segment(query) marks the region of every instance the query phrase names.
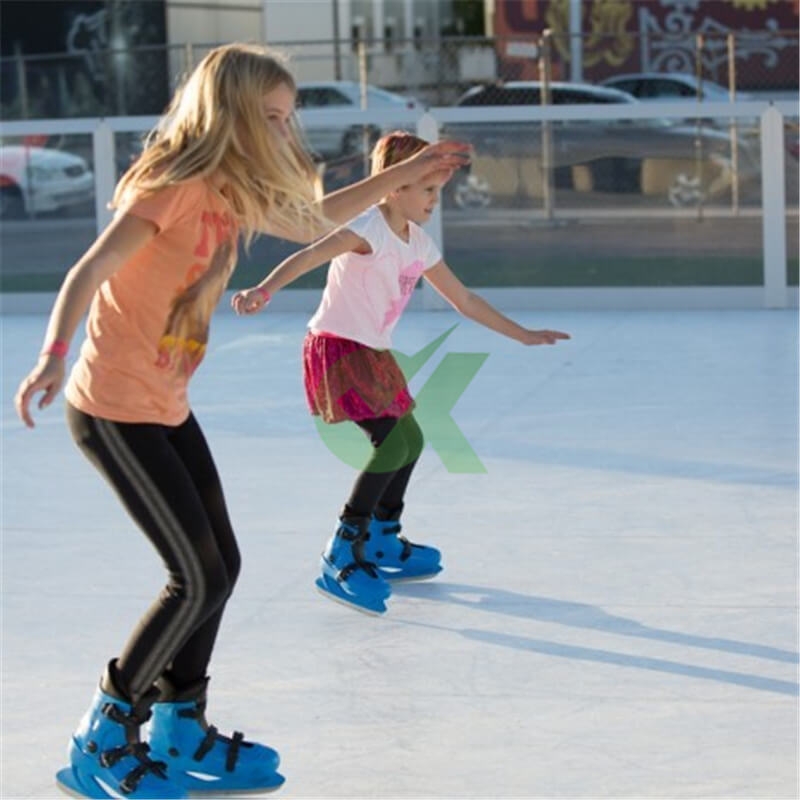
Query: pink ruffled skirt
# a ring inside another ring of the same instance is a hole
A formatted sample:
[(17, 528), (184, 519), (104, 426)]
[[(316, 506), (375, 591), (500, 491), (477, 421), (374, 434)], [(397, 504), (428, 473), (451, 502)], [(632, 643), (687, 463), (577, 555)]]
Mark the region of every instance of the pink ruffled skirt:
[(381, 417), (402, 417), (414, 408), (414, 401), (408, 390), (405, 377), (390, 350), (376, 350), (354, 341), (323, 333), (317, 334), (310, 332), (305, 337), (303, 348), (304, 383), (307, 401), (311, 413), (321, 417), (327, 424), (349, 420), (356, 421)]

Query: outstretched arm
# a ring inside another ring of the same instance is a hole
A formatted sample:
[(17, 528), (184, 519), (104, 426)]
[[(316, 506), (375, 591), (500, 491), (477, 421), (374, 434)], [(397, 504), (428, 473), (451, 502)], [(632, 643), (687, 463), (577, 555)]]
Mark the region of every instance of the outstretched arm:
[(527, 345), (554, 344), (559, 340), (571, 338), (568, 334), (550, 330), (531, 330), (521, 326), (500, 312), (484, 299), (471, 291), (454, 275), (443, 260), (424, 273), (426, 280), (462, 315), (477, 322), (494, 331)]
[(456, 169), (465, 165), (469, 161), (470, 145), (455, 141), (443, 141), (427, 146), (412, 157), (359, 182), (327, 195), (322, 199), (322, 212), (328, 219), (340, 224), (347, 222), (370, 206), (380, 201), (386, 195), (404, 185), (417, 182), (434, 175), (442, 182), (446, 181)]
[[(319, 203), (321, 214), (334, 225), (345, 224), (370, 206), (375, 204), (392, 191), (404, 185), (422, 180), (428, 176), (436, 175), (438, 181), (444, 183), (454, 171), (468, 163), (471, 150), (468, 144), (452, 141), (443, 141), (429, 145), (410, 158), (376, 174), (324, 196)], [(293, 230), (279, 227), (268, 221), (263, 232), (292, 241), (307, 243), (329, 231), (323, 230), (311, 231), (306, 228)]]
[(352, 251), (364, 254), (372, 252), (367, 242), (347, 228), (339, 228), (313, 244), (293, 254), (278, 265), (257, 286), (234, 293), (232, 300), (232, 306), (238, 314), (251, 314), (260, 311), (269, 301), (274, 294), (300, 277), (343, 253)]
[(29, 428), (35, 426), (28, 407), (36, 392), (44, 391), (44, 395), (37, 404), (40, 409), (49, 405), (58, 393), (64, 378), (64, 360), (68, 345), (95, 292), (101, 283), (117, 271), (126, 260), (156, 234), (157, 228), (153, 223), (131, 215), (123, 214), (116, 217), (75, 265), (69, 270), (59, 291), (49, 319), (42, 352), (36, 365), (21, 383), (15, 397), (15, 404), (18, 415)]

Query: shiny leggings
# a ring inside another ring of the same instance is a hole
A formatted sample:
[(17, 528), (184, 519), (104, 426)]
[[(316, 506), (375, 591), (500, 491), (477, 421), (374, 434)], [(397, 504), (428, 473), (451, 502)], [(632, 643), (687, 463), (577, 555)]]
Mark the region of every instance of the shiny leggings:
[[(204, 436), (193, 415), (176, 427), (155, 424), (119, 423), (93, 417), (67, 405), (67, 420), (75, 442), (115, 491), (126, 510), (157, 551), (167, 570), (167, 583), (134, 627), (116, 663), (120, 688), (135, 701), (167, 670), (176, 685), (188, 684), (205, 676), (226, 602), (231, 593), (240, 570), (240, 555), (227, 511), (220, 480)], [(117, 564), (113, 566), (130, 581), (130, 591), (137, 591), (136, 568)], [(111, 531), (105, 536), (113, 560), (113, 538), (119, 532)]]
[(390, 512), (401, 509), (410, 477), (424, 446), (423, 434), (414, 416), (410, 413), (400, 418), (386, 417), (357, 421), (357, 425), (367, 433), (374, 448), (370, 459), (362, 471), (357, 477), (343, 512), (348, 515), (369, 517), (380, 506), (383, 511)]

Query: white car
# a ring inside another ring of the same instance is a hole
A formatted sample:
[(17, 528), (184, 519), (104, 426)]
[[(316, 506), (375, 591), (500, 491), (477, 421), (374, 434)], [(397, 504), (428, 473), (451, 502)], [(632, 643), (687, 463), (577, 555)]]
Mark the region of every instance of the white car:
[[(364, 137), (362, 126), (322, 124), (315, 124), (312, 113), (305, 115), (303, 111), (361, 109), (361, 85), (355, 81), (309, 81), (297, 83), (297, 103), (307, 140), (311, 149), (324, 158), (347, 155), (361, 151)], [(368, 85), (366, 89), (366, 108), (396, 108), (400, 110), (416, 109), (422, 107), (418, 100)], [(370, 144), (374, 143), (382, 131), (372, 125), (368, 131)]]
[(57, 211), (64, 208), (89, 201), (94, 197), (94, 175), (83, 158), (68, 152), (35, 146), (19, 145), (0, 145), (0, 217), (6, 219)]

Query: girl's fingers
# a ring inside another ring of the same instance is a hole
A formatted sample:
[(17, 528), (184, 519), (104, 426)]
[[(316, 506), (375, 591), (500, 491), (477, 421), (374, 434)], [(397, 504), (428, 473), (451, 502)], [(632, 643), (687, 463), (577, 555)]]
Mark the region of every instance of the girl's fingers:
[(57, 387), (52, 384), (47, 387), (45, 393), (38, 403), (38, 408), (43, 409), (50, 405), (53, 401), (57, 393)]
[(17, 413), (20, 418), (27, 427), (34, 427), (34, 423), (30, 415), (29, 408), (29, 394), (27, 389), (25, 391), (18, 393), (15, 402)]
[(37, 381), (32, 381), (28, 378), (22, 385), (19, 390), (15, 399), (15, 404), (18, 415), (27, 427), (34, 427), (34, 422), (30, 412), (30, 402), (34, 394), (42, 388)]

